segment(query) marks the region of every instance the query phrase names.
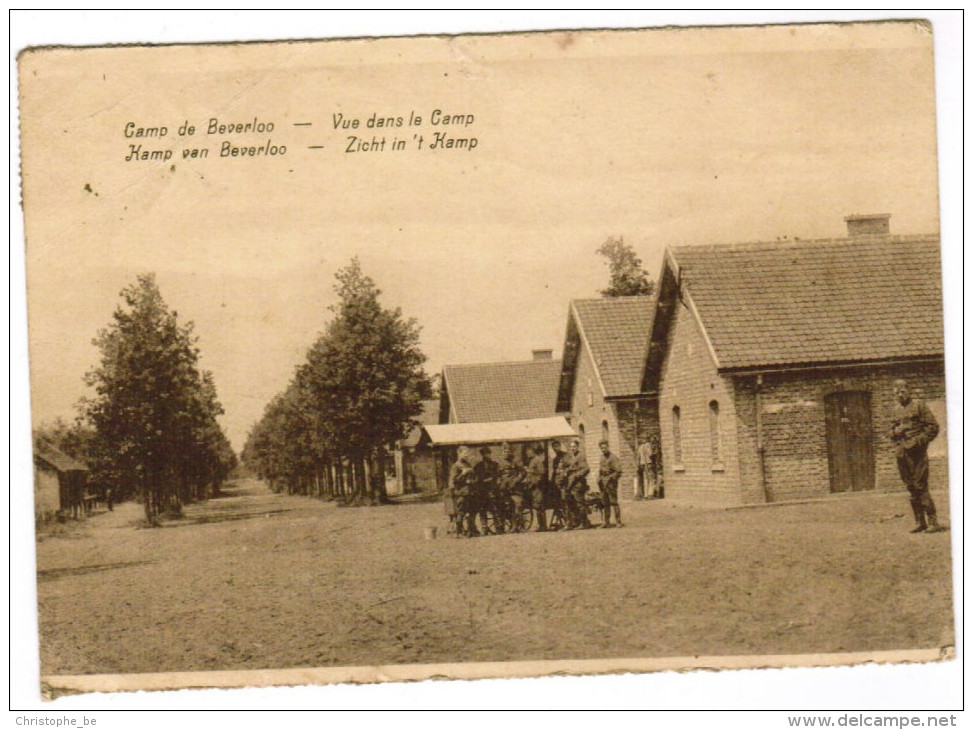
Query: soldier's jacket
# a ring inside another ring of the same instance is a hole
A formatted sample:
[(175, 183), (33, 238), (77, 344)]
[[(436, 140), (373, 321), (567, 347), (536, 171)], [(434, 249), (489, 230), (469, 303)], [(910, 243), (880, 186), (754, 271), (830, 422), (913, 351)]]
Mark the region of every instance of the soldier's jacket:
[(622, 474), (621, 462), (615, 454), (609, 452), (609, 456), (602, 455), (599, 467), (599, 486), (606, 485), (617, 487), (618, 482)]
[(469, 489), (471, 485), (473, 474), (473, 466), (467, 461), (459, 458), (451, 467), (449, 475), (449, 488), (452, 493), (457, 496), (464, 496), (469, 494)]
[(475, 491), (480, 494), (487, 494), (493, 491), (497, 487), (499, 475), (499, 464), (491, 459), (482, 459), (474, 466), (472, 480)]
[(532, 489), (544, 485), (547, 480), (547, 470), (545, 458), (543, 454), (535, 454), (528, 463), (526, 481), (528, 487)]
[(580, 451), (576, 454), (570, 454), (565, 458), (568, 486), (583, 485), (587, 486), (586, 478), (590, 472), (590, 469), (583, 451)]
[(939, 426), (934, 416), (924, 401), (913, 397), (909, 403), (903, 406), (897, 402), (894, 408), (891, 430), (891, 437), (896, 446), (897, 454), (918, 447), (926, 447), (939, 434)]
[(567, 455), (565, 452), (560, 452), (555, 455), (552, 462), (552, 473), (554, 482), (558, 487), (562, 487), (566, 485), (567, 475), (565, 463)]
[(519, 460), (513, 454), (508, 458), (502, 457), (499, 463), (499, 473), (498, 484), (502, 491), (513, 492), (517, 491), (521, 488), (526, 475), (525, 469)]

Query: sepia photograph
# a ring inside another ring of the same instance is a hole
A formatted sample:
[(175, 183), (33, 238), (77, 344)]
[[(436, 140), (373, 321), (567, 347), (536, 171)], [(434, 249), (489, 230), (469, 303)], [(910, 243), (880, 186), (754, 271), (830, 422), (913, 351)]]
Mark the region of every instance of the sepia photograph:
[[(862, 686), (867, 706), (914, 711), (958, 707), (962, 648), (962, 538), (962, 382), (958, 301), (962, 232), (940, 181), (958, 169), (937, 134), (943, 91), (938, 33), (955, 14), (699, 17), (644, 13), (610, 28), (589, 13), (570, 29), (541, 24), (431, 27), (411, 13), (397, 30), (329, 30), (325, 12), (303, 33), (261, 34), (231, 37), (204, 35), (29, 42), (15, 49), (17, 152), (10, 197), (24, 228), (11, 239), (11, 300), (23, 299), (23, 413), (12, 410), (11, 532), (25, 536), (13, 549), (11, 611), (26, 636), (25, 705), (84, 708), (84, 697), (164, 697), (220, 690), (230, 709), (280, 705), (286, 686), (357, 705), (537, 707), (551, 690), (568, 706), (611, 707), (617, 691), (633, 709), (846, 709), (847, 702), (799, 686)], [(356, 686), (407, 682), (413, 696)], [(189, 23), (236, 15), (188, 12), (171, 17)], [(789, 683), (776, 697), (754, 686)], [(90, 26), (111, 13), (80, 13)]]

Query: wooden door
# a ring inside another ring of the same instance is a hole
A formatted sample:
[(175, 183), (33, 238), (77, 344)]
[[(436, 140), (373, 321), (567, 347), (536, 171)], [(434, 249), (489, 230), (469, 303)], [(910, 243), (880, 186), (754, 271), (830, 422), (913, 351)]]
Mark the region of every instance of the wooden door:
[(831, 393), (824, 400), (831, 492), (843, 492), (869, 490), (874, 489), (875, 471), (870, 401), (870, 393), (854, 391)]

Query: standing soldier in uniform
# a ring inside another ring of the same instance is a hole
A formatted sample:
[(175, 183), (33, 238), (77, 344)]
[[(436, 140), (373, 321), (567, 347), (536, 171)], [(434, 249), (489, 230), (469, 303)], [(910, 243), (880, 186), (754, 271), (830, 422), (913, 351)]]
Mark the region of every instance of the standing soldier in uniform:
[(515, 517), (520, 514), (524, 502), (523, 485), (525, 474), (525, 469), (508, 442), (503, 442), (501, 458), (499, 466), (499, 493), (497, 501), (497, 515), (498, 531), (501, 526), (515, 529)]
[(639, 447), (637, 451), (638, 481), (638, 487), (636, 499), (651, 498), (657, 498), (661, 496), (659, 492), (660, 454), (660, 448), (657, 436), (649, 436)]
[(530, 460), (527, 468), (526, 485), (528, 494), (537, 519), (537, 526), (536, 531), (547, 531), (546, 512), (546, 494), (548, 485), (545, 449), (542, 445), (536, 445), (534, 449), (534, 454)]
[(449, 501), (452, 501), (455, 517), (456, 532), (457, 536), (467, 536), (471, 537), (477, 534), (471, 500), (471, 486), (473, 471), (469, 450), (466, 446), (459, 446), (456, 462), (452, 465), (449, 476), (447, 502), (447, 512), (449, 512)]
[(910, 494), (910, 500), (916, 523), (913, 533), (926, 531), (930, 533), (939, 532), (944, 529), (939, 525), (935, 506), (928, 489), (928, 466), (927, 445), (939, 434), (939, 426), (925, 402), (912, 396), (904, 380), (899, 379), (893, 383), (893, 393), (897, 401), (894, 411), (891, 432), (891, 438), (894, 443), (899, 473)]
[(498, 485), (499, 469), (498, 463), (492, 460), (490, 447), (484, 446), (480, 449), (481, 459), (474, 467), (472, 477), (475, 504), (474, 511), (479, 514), (483, 534), (492, 534), (488, 520), (488, 512), (493, 514), (495, 523), (497, 519), (496, 510), (496, 494)]
[[(556, 528), (557, 526), (564, 527), (568, 524), (567, 501), (567, 478), (565, 466), (566, 455), (559, 442), (555, 440), (550, 444), (554, 454), (551, 465), (552, 497), (552, 503), (554, 510), (552, 517), (552, 526)], [(559, 524), (557, 518), (561, 518)]]
[(570, 502), (568, 507), (569, 519), (568, 529), (582, 528), (586, 529), (591, 527), (587, 514), (585, 496), (588, 490), (587, 478), (590, 470), (578, 439), (574, 439), (571, 444), (571, 451), (566, 465), (568, 492)]
[(619, 528), (623, 526), (620, 517), (620, 508), (618, 500), (618, 485), (622, 472), (621, 463), (617, 456), (610, 452), (608, 441), (602, 440), (599, 444), (602, 454), (600, 462), (598, 484), (602, 496), (603, 528), (612, 527), (611, 516), (611, 510), (614, 510), (615, 520)]

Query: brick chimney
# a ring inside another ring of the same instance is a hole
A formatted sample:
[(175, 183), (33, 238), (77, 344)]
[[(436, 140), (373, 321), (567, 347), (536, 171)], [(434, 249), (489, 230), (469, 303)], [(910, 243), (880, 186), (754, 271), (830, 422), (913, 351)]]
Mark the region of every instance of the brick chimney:
[(553, 349), (532, 349), (533, 361), (548, 361), (553, 360)]
[(888, 235), (890, 232), (889, 222), (890, 214), (857, 214), (846, 216), (844, 219), (847, 225), (848, 237), (864, 235)]

